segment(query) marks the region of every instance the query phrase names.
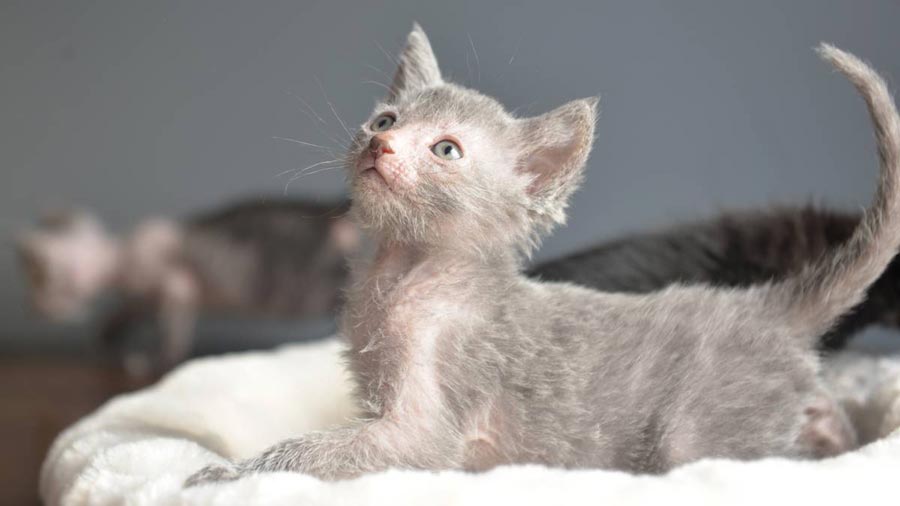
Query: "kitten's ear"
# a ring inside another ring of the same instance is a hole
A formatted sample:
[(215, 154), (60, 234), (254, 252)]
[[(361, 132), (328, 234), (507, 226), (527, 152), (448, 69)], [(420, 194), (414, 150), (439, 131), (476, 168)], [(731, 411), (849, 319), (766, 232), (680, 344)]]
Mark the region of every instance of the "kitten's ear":
[(439, 85), (443, 82), (438, 64), (426, 34), (418, 23), (414, 23), (413, 28), (408, 36), (406, 45), (400, 57), (399, 66), (394, 77), (390, 91), (390, 99), (393, 100), (405, 93), (410, 91)]
[(596, 114), (599, 98), (594, 97), (570, 102), (552, 111), (537, 117), (519, 120), (521, 144), (521, 170), (534, 177), (528, 189), (536, 205), (535, 211), (545, 214), (555, 222), (562, 222), (567, 199), (581, 181), (583, 170), (593, 142)]
[(98, 217), (88, 211), (82, 210), (77, 210), (72, 212), (70, 219), (71, 219), (71, 226), (73, 230), (77, 230), (84, 233), (88, 233), (96, 235), (105, 235), (105, 227)]
[(105, 229), (101, 221), (90, 212), (80, 209), (69, 209), (67, 210), (54, 210), (43, 213), (39, 221), (39, 227), (46, 231), (51, 231), (63, 233), (87, 233), (98, 235), (105, 233)]

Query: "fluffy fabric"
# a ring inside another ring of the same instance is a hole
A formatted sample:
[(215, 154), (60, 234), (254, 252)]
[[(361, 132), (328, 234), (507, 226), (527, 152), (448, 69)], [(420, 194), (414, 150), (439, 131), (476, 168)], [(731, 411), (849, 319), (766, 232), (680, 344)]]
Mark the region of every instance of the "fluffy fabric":
[(308, 504), (472, 505), (623, 504), (695, 503), (708, 504), (747, 504), (784, 503), (849, 504), (860, 500), (861, 492), (884, 498), (897, 494), (895, 482), (900, 460), (900, 400), (900, 356), (874, 358), (845, 353), (826, 364), (825, 377), (852, 415), (864, 438), (884, 437), (853, 453), (820, 462), (773, 459), (749, 462), (704, 459), (661, 476), (635, 476), (620, 472), (548, 469), (537, 466), (510, 466), (482, 474), (455, 472), (391, 471), (342, 482), (324, 482), (301, 474), (273, 473), (254, 475), (237, 481), (182, 489), (185, 478), (205, 465), (251, 456), (277, 441), (310, 430), (340, 424), (355, 415), (350, 385), (340, 357), (341, 346), (336, 338), (322, 342), (288, 346), (272, 352), (255, 352), (195, 360), (177, 369), (153, 387), (118, 397), (58, 436), (45, 461), (41, 478), (41, 495), (47, 505), (285, 505)]

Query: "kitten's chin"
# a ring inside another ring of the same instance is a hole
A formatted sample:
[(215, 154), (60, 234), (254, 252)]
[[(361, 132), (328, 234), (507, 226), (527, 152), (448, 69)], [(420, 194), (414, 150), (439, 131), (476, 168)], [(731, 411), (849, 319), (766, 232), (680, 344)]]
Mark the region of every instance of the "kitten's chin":
[(393, 192), (383, 180), (379, 180), (379, 176), (374, 175), (364, 178), (360, 176), (354, 184), (352, 195), (355, 219), (375, 237), (396, 240), (407, 235), (405, 231), (411, 228), (416, 229), (421, 227), (411, 227), (409, 222), (415, 219), (415, 213), (409, 213), (408, 204)]
[(387, 182), (383, 175), (373, 166), (362, 170), (359, 176), (362, 179), (367, 181), (371, 180), (380, 183), (384, 186), (387, 186)]
[(370, 168), (362, 171), (355, 176), (353, 183), (352, 192), (355, 198), (362, 202), (366, 202), (368, 206), (377, 209), (385, 207), (394, 207), (401, 204), (397, 201), (401, 198), (384, 176), (376, 168)]
[(381, 209), (387, 207), (392, 207), (388, 203), (393, 197), (392, 193), (383, 177), (373, 170), (367, 170), (355, 176), (351, 189), (352, 199), (357, 206), (365, 209), (367, 214), (373, 211), (377, 213)]
[(390, 186), (384, 176), (373, 166), (370, 167), (359, 169), (354, 179), (355, 186), (359, 188), (368, 188), (374, 191), (390, 190)]

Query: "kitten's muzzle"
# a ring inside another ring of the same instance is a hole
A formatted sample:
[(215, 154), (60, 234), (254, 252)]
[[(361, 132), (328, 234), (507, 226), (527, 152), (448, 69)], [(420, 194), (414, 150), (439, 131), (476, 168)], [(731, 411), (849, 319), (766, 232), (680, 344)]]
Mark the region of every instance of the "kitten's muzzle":
[(370, 170), (379, 175), (386, 183), (392, 180), (395, 176), (387, 166), (390, 165), (389, 160), (383, 159), (384, 155), (395, 154), (395, 152), (391, 145), (391, 136), (386, 133), (381, 133), (372, 137), (366, 150), (366, 154), (358, 165), (363, 173), (367, 172)]
[(395, 153), (390, 144), (390, 136), (382, 133), (373, 136), (369, 143), (368, 150), (375, 159), (385, 154), (393, 154)]

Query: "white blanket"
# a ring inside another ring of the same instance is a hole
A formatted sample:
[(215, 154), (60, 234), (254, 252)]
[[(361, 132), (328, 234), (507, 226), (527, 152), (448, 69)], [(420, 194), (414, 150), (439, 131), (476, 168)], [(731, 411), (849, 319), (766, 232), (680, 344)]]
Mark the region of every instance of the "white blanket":
[(610, 471), (570, 471), (532, 466), (508, 466), (487, 473), (391, 471), (342, 482), (325, 482), (296, 473), (264, 473), (232, 482), (182, 489), (184, 478), (207, 464), (253, 456), (274, 442), (306, 431), (340, 424), (355, 413), (348, 380), (342, 366), (337, 339), (317, 343), (288, 346), (272, 352), (255, 352), (195, 360), (181, 367), (151, 388), (117, 397), (58, 436), (45, 461), (41, 477), (41, 495), (47, 505), (297, 505), (301, 504), (382, 505), (459, 505), (660, 504), (849, 504), (874, 499), (866, 504), (900, 504), (900, 431), (893, 430), (900, 425), (900, 357), (877, 359), (848, 354), (840, 355), (826, 367), (826, 377), (850, 410), (864, 437), (887, 436), (855, 452), (825, 461), (805, 462), (772, 459), (750, 462), (707, 460), (684, 466), (664, 476), (636, 476)]

